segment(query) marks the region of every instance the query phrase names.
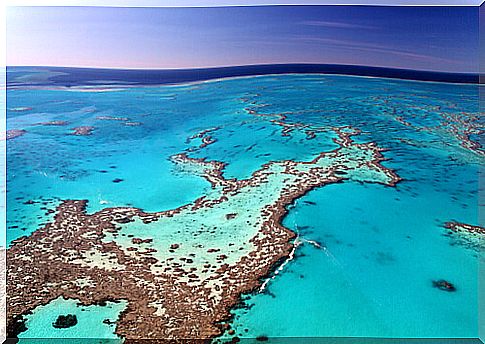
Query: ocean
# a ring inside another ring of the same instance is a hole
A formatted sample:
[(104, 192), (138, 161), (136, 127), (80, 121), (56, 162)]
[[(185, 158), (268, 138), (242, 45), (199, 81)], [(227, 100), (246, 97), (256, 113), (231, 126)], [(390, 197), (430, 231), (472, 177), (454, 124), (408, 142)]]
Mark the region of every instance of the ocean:
[[(49, 82), (52, 72), (41, 71), (36, 82), (25, 82), (25, 70), (9, 70), (9, 87), (7, 91), (7, 129), (25, 131), (7, 141), (7, 247), (23, 236), (28, 236), (54, 219), (56, 207), (64, 200), (88, 200), (87, 211), (93, 213), (108, 207), (137, 207), (148, 213), (174, 209), (212, 192), (211, 185), (197, 174), (178, 170), (170, 157), (185, 151), (190, 157), (224, 162), (224, 178), (247, 179), (265, 164), (276, 161), (309, 161), (320, 153), (336, 150), (335, 128), (351, 127), (362, 131), (352, 139), (357, 143), (374, 143), (385, 150), (382, 164), (403, 179), (394, 186), (352, 179), (315, 188), (290, 204), (281, 224), (297, 234), (298, 245), (294, 257), (280, 270), (271, 274), (264, 290), (242, 295), (242, 302), (232, 309), (231, 334), (225, 333), (218, 339), (278, 337), (477, 338), (479, 331), (479, 273), (481, 245), (444, 227), (448, 221), (479, 226), (479, 169), (485, 158), (484, 151), (472, 143), (480, 141), (483, 121), (479, 114), (479, 85), (405, 80), (362, 76), (311, 74), (306, 73), (237, 77), (181, 84), (159, 85), (96, 81), (89, 87), (86, 79), (61, 86), (70, 76), (60, 75), (55, 83)], [(60, 298), (36, 308), (26, 318), (26, 329), (18, 338), (116, 338), (114, 322), (126, 307), (126, 302), (85, 306)], [(77, 314), (78, 324), (68, 330), (49, 326), (59, 314)], [(187, 234), (170, 225), (145, 235), (155, 240)], [(240, 223), (234, 240), (247, 237), (254, 229)], [(437, 288), (435, 281), (450, 281), (456, 290), (452, 292)], [(71, 135), (79, 127), (90, 127), (88, 135)], [(227, 233), (221, 235), (215, 243), (222, 246)], [(214, 240), (201, 236), (199, 240)]]

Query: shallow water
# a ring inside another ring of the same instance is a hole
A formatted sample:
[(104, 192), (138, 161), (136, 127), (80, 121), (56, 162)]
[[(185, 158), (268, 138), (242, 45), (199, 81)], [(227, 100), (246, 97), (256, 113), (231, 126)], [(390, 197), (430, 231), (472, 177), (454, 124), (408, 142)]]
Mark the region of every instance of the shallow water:
[[(25, 324), (28, 329), (19, 335), (19, 343), (27, 344), (35, 342), (42, 337), (42, 343), (51, 344), (58, 343), (60, 338), (69, 339), (69, 343), (74, 343), (121, 344), (122, 340), (114, 333), (115, 326), (115, 322), (119, 316), (120, 312), (124, 310), (126, 306), (126, 302), (121, 302), (117, 303), (109, 302), (102, 306), (90, 305), (92, 306), (78, 306), (76, 300), (66, 300), (62, 298), (58, 298), (46, 305), (37, 307), (31, 314), (26, 316), (27, 319)], [(66, 315), (68, 314), (75, 315), (78, 323), (72, 327), (66, 328), (56, 328), (52, 326), (60, 315)], [(101, 341), (98, 339), (109, 339), (106, 341)]]
[[(285, 225), (298, 233), (303, 242), (297, 251), (297, 256), (268, 286), (265, 293), (247, 296), (246, 307), (234, 311), (233, 327), (239, 337), (271, 336), (314, 337), (366, 336), (372, 337), (478, 337), (478, 282), (479, 252), (446, 235), (443, 223), (454, 220), (479, 226), (478, 171), (485, 155), (463, 148), (456, 134), (473, 125), (473, 131), (481, 127), (478, 105), (478, 86), (404, 81), (374, 78), (313, 75), (284, 75), (233, 79), (180, 86), (134, 87), (108, 92), (87, 92), (74, 89), (10, 89), (7, 93), (7, 129), (24, 129), (28, 133), (7, 142), (7, 243), (23, 235), (27, 235), (52, 219), (53, 213), (45, 214), (63, 199), (87, 199), (90, 212), (107, 207), (132, 205), (150, 212), (175, 208), (210, 192), (210, 185), (197, 175), (178, 170), (168, 157), (192, 147), (191, 157), (205, 157), (227, 163), (225, 177), (246, 178), (268, 161), (288, 159), (309, 160), (320, 152), (335, 149), (333, 128), (349, 125), (364, 131), (354, 139), (359, 142), (373, 141), (387, 149), (383, 165), (396, 171), (403, 180), (395, 187), (349, 181), (316, 189), (298, 200), (284, 220)], [(34, 317), (27, 323), (29, 337), (39, 337), (53, 328)], [(218, 141), (200, 149), (195, 149), (201, 141), (186, 139), (207, 128), (218, 128), (209, 134)], [(432, 280), (448, 279), (458, 290), (452, 293), (433, 288)], [(95, 126), (92, 136), (68, 135), (76, 126)], [(286, 114), (285, 124), (297, 124), (286, 135), (275, 114)], [(65, 126), (48, 126), (35, 124), (54, 120), (70, 122)], [(106, 329), (102, 322), (88, 325), (104, 336)], [(80, 322), (71, 329), (81, 337), (87, 327)], [(67, 301), (55, 309), (73, 311), (73, 305)], [(99, 116), (126, 117), (130, 120), (99, 120)], [(319, 242), (324, 249), (319, 249), (305, 240)], [(139, 126), (127, 126), (125, 122), (140, 122)], [(309, 137), (307, 130), (315, 131), (316, 138)], [(247, 107), (266, 117), (249, 113)], [(209, 236), (201, 236), (200, 240), (214, 240)], [(32, 110), (14, 111), (27, 106)], [(459, 122), (448, 117), (458, 115)]]

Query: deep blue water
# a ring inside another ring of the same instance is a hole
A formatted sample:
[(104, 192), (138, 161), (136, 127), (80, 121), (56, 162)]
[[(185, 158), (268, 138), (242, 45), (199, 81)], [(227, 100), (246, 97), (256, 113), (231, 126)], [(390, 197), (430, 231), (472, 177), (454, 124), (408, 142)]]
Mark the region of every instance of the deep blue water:
[[(148, 70), (144, 69), (136, 70), (88, 68), (54, 67), (7, 67), (7, 85), (11, 86), (31, 84), (33, 85), (70, 86), (91, 85), (111, 83), (118, 84), (126, 84), (149, 85), (171, 84), (232, 77), (278, 74), (302, 73), (309, 74), (332, 74), (381, 77), (413, 80), (464, 83), (478, 83), (478, 74), (436, 72), (350, 65), (322, 64), (269, 64), (267, 65), (255, 65), (189, 69)], [(23, 75), (49, 74), (54, 73), (48, 78), (22, 78)]]

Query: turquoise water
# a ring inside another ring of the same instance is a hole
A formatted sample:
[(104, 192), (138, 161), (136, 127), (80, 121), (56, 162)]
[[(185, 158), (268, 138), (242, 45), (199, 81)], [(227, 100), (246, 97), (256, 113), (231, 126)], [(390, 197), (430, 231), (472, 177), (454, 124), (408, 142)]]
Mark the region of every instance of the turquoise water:
[[(60, 343), (60, 338), (69, 339), (69, 343), (84, 344), (82, 343), (111, 344), (122, 343), (122, 340), (114, 334), (115, 324), (120, 312), (124, 310), (126, 306), (126, 302), (113, 303), (108, 301), (105, 306), (81, 306), (77, 305), (78, 300), (66, 300), (61, 297), (52, 301), (47, 305), (37, 307), (31, 315), (27, 315), (25, 324), (28, 329), (19, 335), (19, 343), (28, 344), (38, 342), (41, 338), (43, 343)], [(66, 315), (68, 314), (75, 315), (78, 323), (72, 327), (66, 328), (54, 328), (51, 323), (55, 323), (59, 315)], [(105, 341), (99, 341), (94, 339), (108, 339)], [(88, 342), (89, 337), (93, 339)]]
[[(480, 258), (476, 251), (454, 242), (442, 225), (451, 220), (479, 225), (479, 168), (485, 156), (462, 147), (455, 132), (483, 129), (479, 119), (469, 120), (479, 115), (478, 100), (479, 86), (416, 82), (374, 78), (313, 75), (284, 75), (232, 79), (179, 86), (133, 87), (105, 92), (89, 92), (77, 89), (8, 89), (7, 94), (7, 129), (25, 129), (27, 134), (7, 141), (7, 244), (16, 238), (30, 233), (52, 219), (52, 211), (61, 199), (87, 199), (90, 212), (107, 207), (132, 205), (151, 212), (175, 208), (209, 192), (211, 186), (200, 177), (177, 170), (168, 157), (200, 144), (200, 140), (186, 138), (208, 128), (219, 128), (210, 133), (216, 142), (190, 153), (192, 157), (205, 157), (227, 163), (226, 177), (245, 178), (268, 161), (287, 159), (309, 160), (319, 153), (336, 148), (331, 127), (350, 125), (362, 130), (356, 141), (365, 142), (374, 141), (386, 150), (384, 165), (396, 171), (404, 179), (395, 188), (354, 182), (331, 185), (310, 192), (293, 205), (283, 223), (299, 234), (303, 241), (294, 260), (268, 284), (266, 292), (248, 296), (244, 307), (236, 310), (232, 324), (238, 336), (252, 338), (262, 335), (273, 337), (330, 337), (353, 336), (380, 337), (478, 337), (478, 275)], [(39, 310), (26, 323), (29, 337), (59, 336), (59, 332), (42, 319)], [(286, 136), (282, 135), (283, 127), (273, 122), (276, 114), (286, 114), (285, 124), (301, 124)], [(432, 280), (446, 279), (456, 286), (457, 292), (448, 293), (432, 287)], [(94, 320), (89, 325), (102, 338), (111, 338), (112, 330)], [(68, 135), (76, 126), (95, 126), (91, 136)], [(125, 117), (142, 125), (130, 126), (119, 120), (99, 120), (99, 116)], [(70, 300), (58, 304), (52, 314), (63, 309), (79, 312)], [(71, 330), (74, 337), (82, 337), (86, 327), (81, 322)], [(70, 122), (65, 126), (44, 126), (37, 123), (60, 120)], [(316, 138), (310, 140), (305, 130), (316, 131)], [(319, 249), (304, 240), (319, 242), (325, 249)], [(250, 108), (265, 116), (252, 115), (245, 108)], [(24, 106), (32, 109), (15, 111)], [(449, 120), (455, 114), (460, 120)]]

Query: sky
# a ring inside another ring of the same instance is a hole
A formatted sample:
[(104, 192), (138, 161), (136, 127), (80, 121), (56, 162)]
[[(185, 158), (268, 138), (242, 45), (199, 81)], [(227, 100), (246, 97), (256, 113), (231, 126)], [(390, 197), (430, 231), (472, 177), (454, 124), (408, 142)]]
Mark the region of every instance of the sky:
[(7, 12), (7, 65), (103, 67), (120, 68), (188, 68), (273, 63), (331, 63), (456, 72), (478, 72), (479, 7), (437, 7), (333, 6), (256, 6), (252, 7), (169, 8), (65, 7), (8, 7)]
[(465, 5), (470, 6), (480, 6), (485, 0), (4, 0), (8, 6), (96, 6), (135, 7), (194, 7), (233, 6), (276, 5), (292, 5), (296, 4), (303, 5), (347, 5), (351, 4), (356, 5), (403, 5), (407, 6), (412, 5), (419, 5), (461, 6)]

